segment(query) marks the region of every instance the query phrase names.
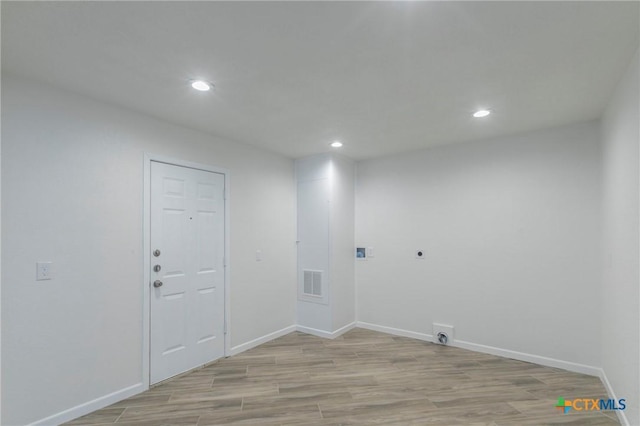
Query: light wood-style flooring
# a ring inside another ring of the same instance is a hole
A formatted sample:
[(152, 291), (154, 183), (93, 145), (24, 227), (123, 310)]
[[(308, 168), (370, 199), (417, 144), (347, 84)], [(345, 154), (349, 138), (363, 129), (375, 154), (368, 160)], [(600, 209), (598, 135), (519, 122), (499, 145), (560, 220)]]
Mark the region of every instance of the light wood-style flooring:
[(168, 381), (143, 393), (73, 421), (69, 425), (129, 425), (133, 426), (246, 424), (259, 425), (336, 425), (362, 424), (431, 425), (535, 425), (552, 424), (575, 425), (619, 425), (613, 412), (571, 412), (565, 415), (554, 407), (558, 398), (607, 398), (606, 391), (598, 378), (533, 364), (362, 329), (354, 329), (333, 341), (295, 332), (230, 358), (219, 360), (205, 367)]

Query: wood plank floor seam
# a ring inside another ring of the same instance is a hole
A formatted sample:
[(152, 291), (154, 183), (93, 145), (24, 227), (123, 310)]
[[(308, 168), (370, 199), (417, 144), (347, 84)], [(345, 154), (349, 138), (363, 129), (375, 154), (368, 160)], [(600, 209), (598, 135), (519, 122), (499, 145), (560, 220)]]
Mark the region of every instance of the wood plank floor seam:
[(525, 362), (357, 328), (333, 340), (294, 332), (226, 359), (222, 359), (153, 387), (145, 392), (68, 423), (72, 425), (113, 426), (137, 426), (280, 425), (446, 425), (523, 426), (553, 424), (570, 425), (619, 425), (614, 412), (587, 411), (563, 413), (555, 407), (559, 398), (609, 398), (599, 378)]

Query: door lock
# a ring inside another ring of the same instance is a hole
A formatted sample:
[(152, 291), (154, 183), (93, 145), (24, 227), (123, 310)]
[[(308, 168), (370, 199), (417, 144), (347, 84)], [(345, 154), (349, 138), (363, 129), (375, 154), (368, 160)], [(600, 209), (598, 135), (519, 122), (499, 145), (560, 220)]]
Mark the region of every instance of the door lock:
[(159, 265), (155, 265), (153, 268), (154, 272), (159, 272), (161, 270), (161, 266)]
[(161, 287), (163, 284), (163, 282), (159, 280), (155, 280), (153, 284), (154, 287), (157, 288)]

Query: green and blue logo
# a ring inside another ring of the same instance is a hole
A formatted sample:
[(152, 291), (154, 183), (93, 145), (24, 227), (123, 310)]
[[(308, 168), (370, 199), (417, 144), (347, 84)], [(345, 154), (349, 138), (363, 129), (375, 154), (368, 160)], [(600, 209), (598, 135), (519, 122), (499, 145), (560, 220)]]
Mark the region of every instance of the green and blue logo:
[(626, 409), (626, 398), (616, 400), (612, 399), (602, 399), (580, 398), (571, 400), (567, 400), (560, 396), (555, 407), (566, 415), (570, 410), (581, 411), (622, 411)]

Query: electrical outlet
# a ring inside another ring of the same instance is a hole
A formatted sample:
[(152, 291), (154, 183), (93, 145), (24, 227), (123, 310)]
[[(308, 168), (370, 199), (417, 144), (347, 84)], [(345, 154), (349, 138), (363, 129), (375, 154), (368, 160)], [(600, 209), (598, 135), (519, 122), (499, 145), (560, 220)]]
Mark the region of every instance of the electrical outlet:
[(36, 280), (49, 280), (53, 279), (53, 275), (52, 262), (37, 262), (36, 266), (37, 268)]

